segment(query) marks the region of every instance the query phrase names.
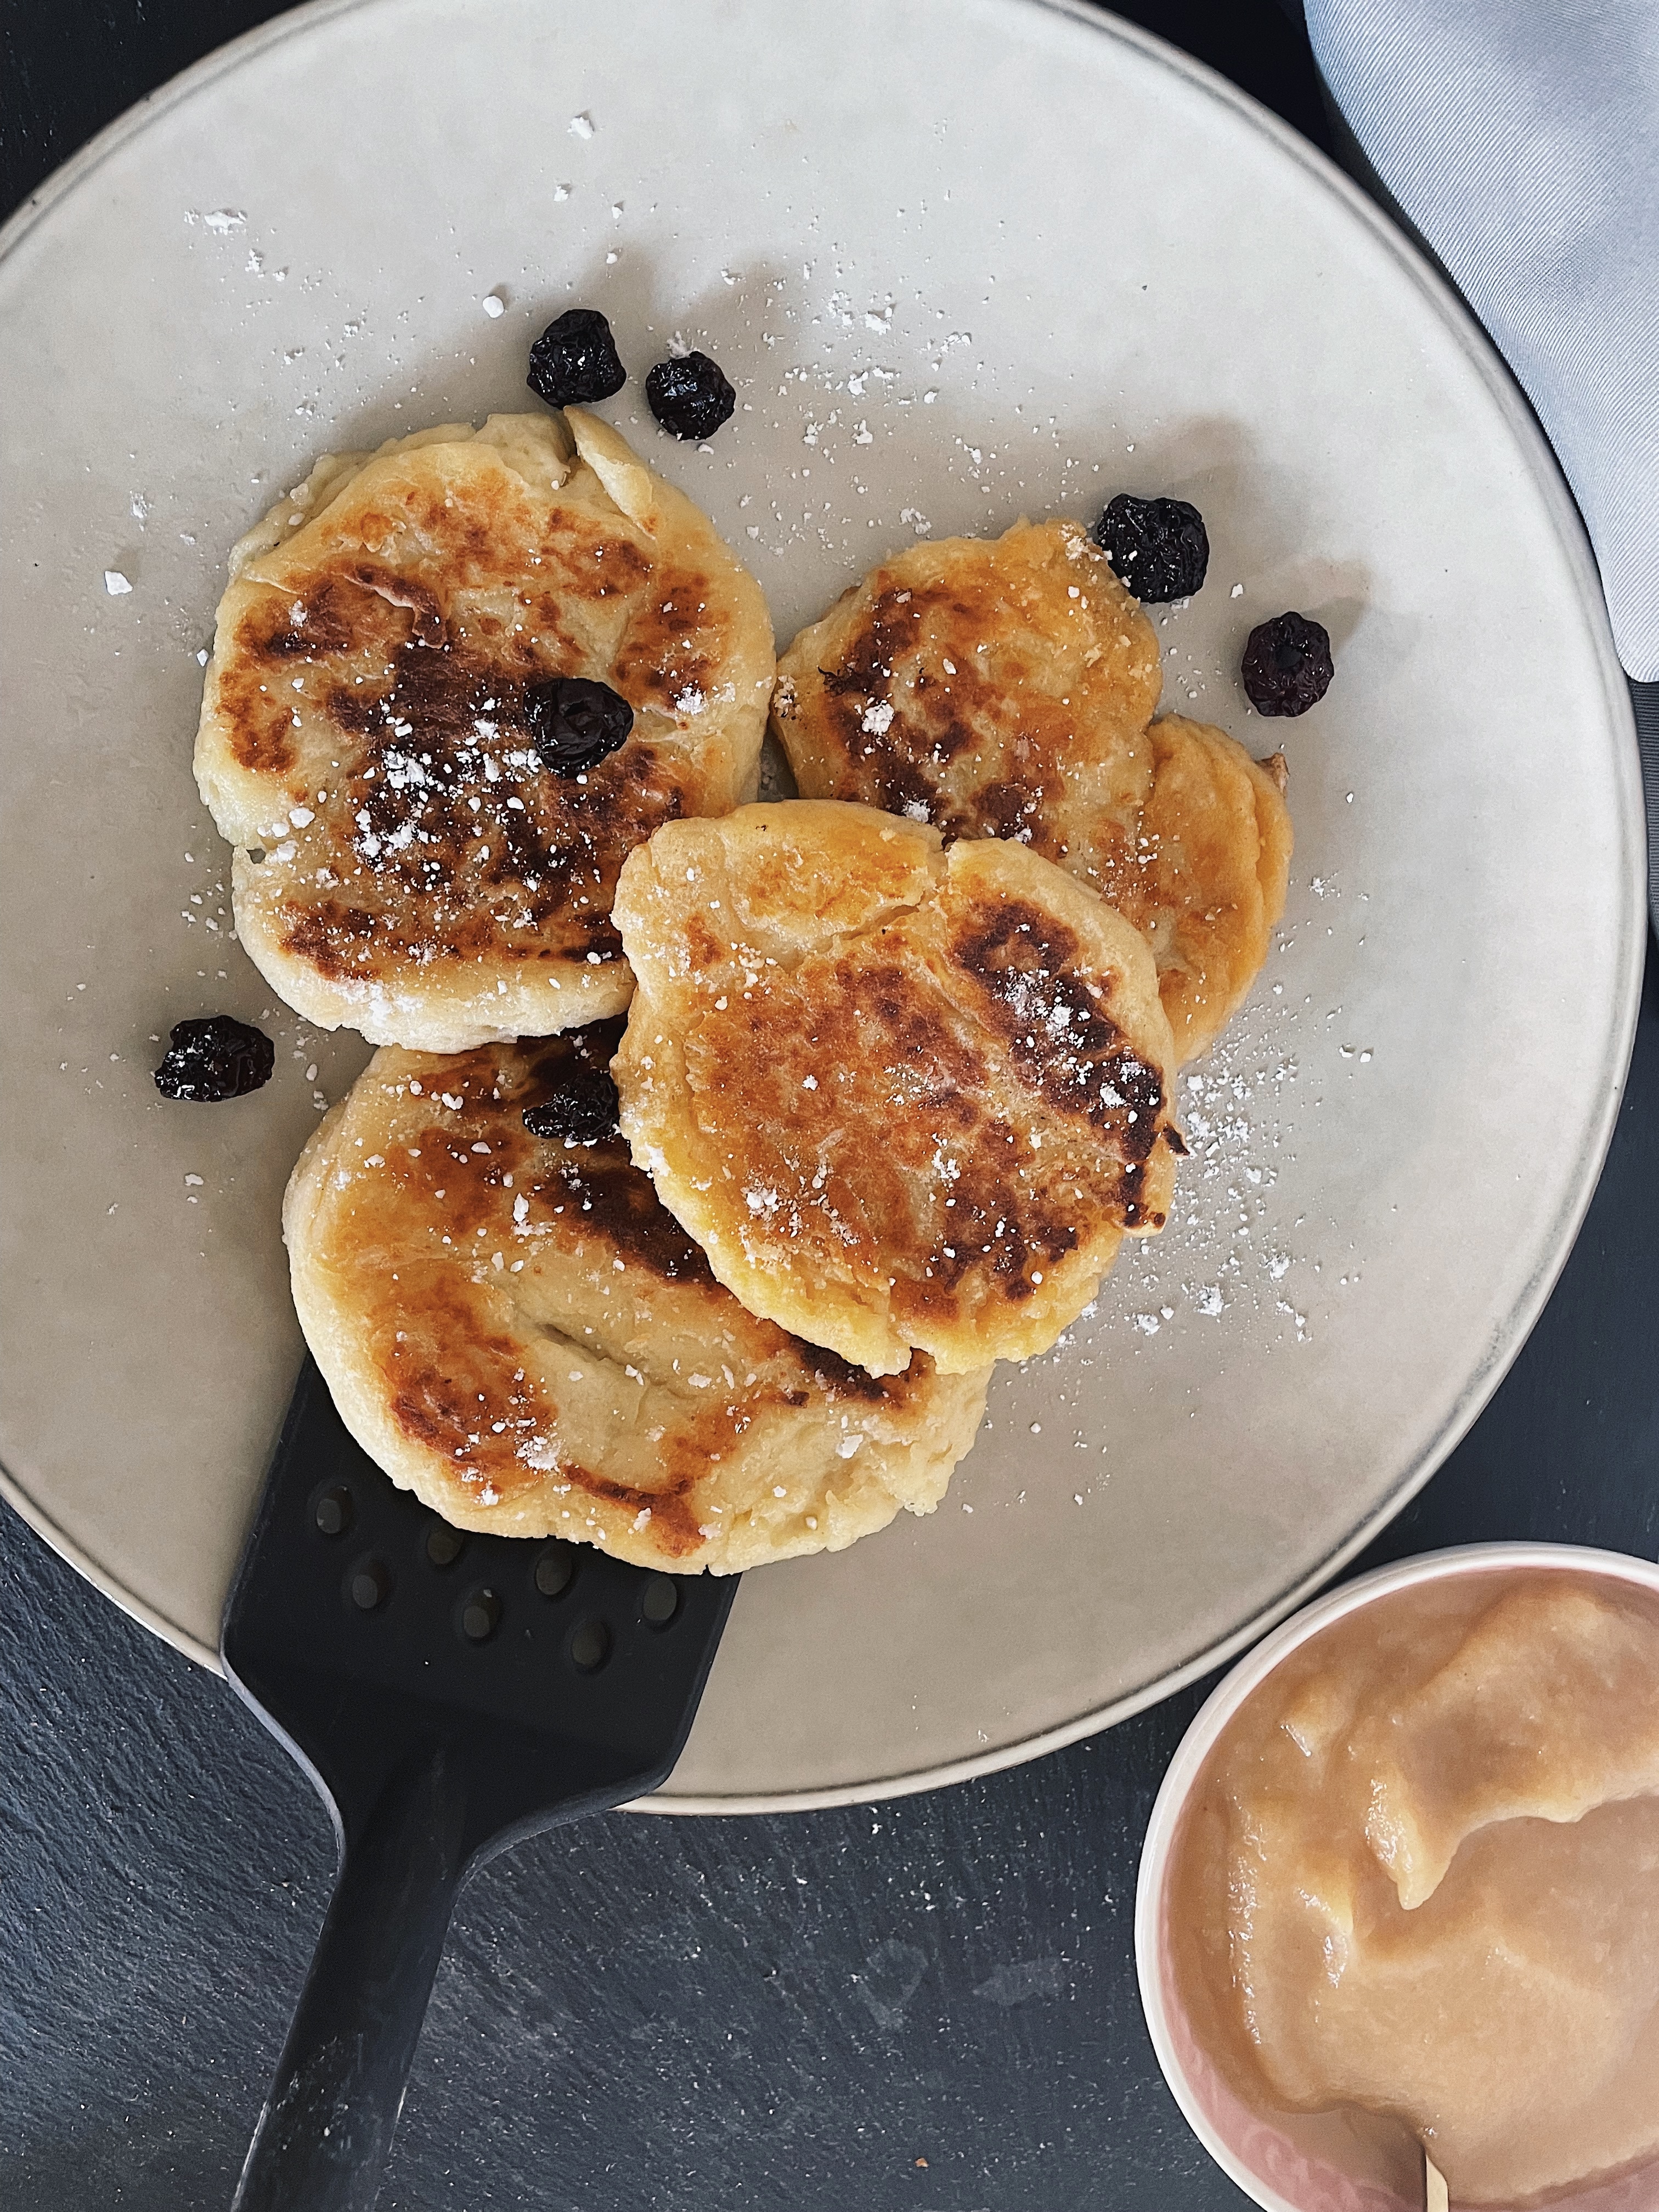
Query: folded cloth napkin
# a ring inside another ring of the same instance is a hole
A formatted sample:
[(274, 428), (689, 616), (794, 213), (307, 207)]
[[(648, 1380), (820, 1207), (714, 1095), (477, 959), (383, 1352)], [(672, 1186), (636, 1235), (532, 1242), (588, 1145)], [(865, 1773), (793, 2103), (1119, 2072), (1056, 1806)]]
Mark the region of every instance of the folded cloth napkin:
[(1659, 6), (1655, 0), (1306, 0), (1310, 37), (1326, 84), (1376, 175), (1444, 265), (1528, 392), (1577, 495), (1598, 556), (1621, 660), (1637, 680), (1659, 680)]
[(1305, 0), (1309, 35), (1326, 86), (1371, 170), (1462, 292), (1528, 394), (1575, 492), (1595, 550), (1620, 656), (1633, 682), (1648, 794), (1650, 896), (1659, 928), (1659, 0)]

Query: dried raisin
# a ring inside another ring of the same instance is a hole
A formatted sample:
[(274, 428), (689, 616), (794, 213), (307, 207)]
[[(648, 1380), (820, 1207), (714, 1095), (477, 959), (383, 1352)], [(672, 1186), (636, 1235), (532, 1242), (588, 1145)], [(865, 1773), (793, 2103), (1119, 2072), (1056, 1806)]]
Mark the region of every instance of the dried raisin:
[(1206, 574), (1210, 548), (1202, 515), (1191, 503), (1165, 495), (1146, 501), (1124, 492), (1112, 498), (1103, 513), (1092, 533), (1121, 581), (1142, 603), (1163, 603), (1189, 597), (1200, 588)]
[(624, 744), (633, 727), (634, 712), (629, 702), (607, 684), (583, 678), (556, 678), (530, 686), (526, 694), (526, 715), (536, 749), (544, 764), (561, 774), (574, 774), (593, 766)]
[(1252, 705), (1265, 716), (1297, 716), (1322, 699), (1334, 676), (1328, 633), (1322, 624), (1295, 611), (1287, 611), (1251, 630), (1241, 662), (1241, 678)]
[(622, 389), (627, 379), (605, 315), (595, 310), (573, 307), (551, 322), (531, 347), (528, 386), (543, 398), (556, 407), (608, 398)]
[(539, 1138), (586, 1145), (613, 1138), (618, 1133), (619, 1100), (617, 1087), (607, 1072), (599, 1068), (574, 1068), (562, 1078), (559, 1087), (550, 1097), (523, 1109), (523, 1123), (531, 1134)]
[(157, 1088), (166, 1097), (202, 1103), (215, 1103), (252, 1093), (270, 1080), (274, 1069), (274, 1047), (270, 1040), (253, 1026), (228, 1015), (186, 1019), (172, 1027), (168, 1050), (154, 1073)]
[(682, 440), (708, 440), (733, 413), (737, 398), (733, 387), (712, 358), (697, 350), (685, 355), (660, 362), (649, 372), (646, 383), (647, 399), (658, 422)]

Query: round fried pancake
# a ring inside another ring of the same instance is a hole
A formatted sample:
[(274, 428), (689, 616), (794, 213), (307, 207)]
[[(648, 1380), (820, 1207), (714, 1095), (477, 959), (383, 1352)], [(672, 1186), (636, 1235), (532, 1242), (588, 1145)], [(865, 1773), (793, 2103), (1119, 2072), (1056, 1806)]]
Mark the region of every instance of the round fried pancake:
[(854, 805), (798, 801), (744, 807), (720, 821), (668, 824), (624, 864), (614, 910), (639, 986), (614, 1068), (625, 1135), (669, 1209), (704, 1247), (714, 1272), (746, 1305), (878, 1374), (902, 1371), (915, 1346), (949, 1374), (1046, 1350), (1093, 1295), (1123, 1236), (1163, 1226), (1182, 1143), (1168, 1106), (1172, 1044), (1149, 947), (1137, 931), (1063, 871), (1014, 842), (962, 842), (945, 850), (938, 830)]
[(1148, 725), (1162, 685), (1157, 638), (1146, 617), (1083, 528), (1065, 520), (1017, 526), (996, 540), (955, 539), (915, 545), (878, 567), (790, 645), (780, 661), (773, 721), (804, 795), (854, 799), (936, 824), (947, 837), (1016, 837), (1129, 911), (1124, 885), (1139, 884), (1134, 916), (1152, 937), (1176, 1045), (1183, 1059), (1205, 1048), (1249, 988), (1282, 908), (1290, 847), (1289, 819), (1276, 785), (1218, 731), (1196, 759), (1170, 725)]
[[(690, 501), (646, 469), (608, 424), (576, 410), (433, 429), (364, 455), (331, 455), (236, 549), (218, 620), (196, 750), (196, 777), (222, 833), (235, 846), (232, 890), (240, 937), (273, 988), (319, 1027), (355, 1026), (372, 1041), (448, 1051), (508, 1035), (542, 1035), (623, 1010), (632, 988), (609, 909), (625, 854), (665, 819), (726, 811), (753, 791), (773, 664), (769, 621), (760, 591)], [(581, 773), (560, 771), (537, 751), (527, 693), (560, 675), (600, 680), (628, 700), (635, 720), (622, 748)]]
[(1170, 714), (1152, 723), (1146, 734), (1152, 755), (1152, 779), (1131, 848), (1115, 848), (1097, 872), (1102, 895), (1147, 936), (1158, 968), (1160, 994), (1182, 1060), (1205, 1051), (1250, 991), (1284, 911), (1292, 842), (1290, 818), (1276, 775), (1284, 773), (1281, 756), (1258, 763), (1226, 732)]
[(773, 1559), (846, 1546), (908, 1510), (931, 1511), (979, 1427), (988, 1373), (942, 1376), (923, 1360), (882, 1382), (751, 1316), (714, 1281), (697, 1246), (662, 1208), (617, 1134), (586, 1144), (532, 1135), (524, 1108), (592, 1092), (621, 1036), (616, 1021), (540, 1041), (484, 1047), (449, 1057), (384, 1048), (315, 1133), (295, 1171), (283, 1211), (295, 1297), (306, 1337), (350, 1431), (386, 1472), (456, 1526), (518, 1535), (558, 1534), (667, 1571), (733, 1572)]

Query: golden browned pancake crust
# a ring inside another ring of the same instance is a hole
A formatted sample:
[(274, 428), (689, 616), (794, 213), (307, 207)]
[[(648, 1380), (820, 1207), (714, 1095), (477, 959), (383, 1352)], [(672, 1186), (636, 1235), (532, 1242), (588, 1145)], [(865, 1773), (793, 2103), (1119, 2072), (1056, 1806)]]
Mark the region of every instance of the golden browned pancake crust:
[(1164, 1002), (1182, 1058), (1205, 1049), (1249, 989), (1283, 908), (1290, 849), (1289, 818), (1275, 782), (1224, 733), (1174, 718), (1148, 726), (1162, 684), (1152, 626), (1086, 532), (1072, 520), (1018, 525), (996, 540), (953, 539), (917, 545), (883, 563), (791, 644), (781, 659), (773, 720), (804, 796), (854, 799), (935, 824), (946, 836), (1016, 838), (1098, 890), (1150, 934), (1158, 957)]
[(307, 1340), (351, 1432), (386, 1472), (456, 1526), (518, 1535), (558, 1534), (667, 1571), (733, 1572), (774, 1559), (844, 1547), (907, 1509), (931, 1511), (979, 1426), (988, 1374), (942, 1376), (925, 1359), (882, 1382), (750, 1315), (714, 1280), (702, 1252), (661, 1206), (617, 1135), (586, 1144), (532, 1136), (522, 1112), (602, 1075), (622, 1032), (618, 1021), (544, 1040), (440, 1056), (384, 1048), (312, 1140), (293, 1175), (283, 1213), (295, 1300)]
[[(331, 456), (238, 548), (220, 614), (197, 747), (197, 778), (221, 830), (236, 847), (233, 894), (240, 938), (275, 988), (311, 1021), (356, 1027), (373, 1041), (451, 1050), (507, 1034), (544, 1034), (623, 1009), (632, 988), (609, 910), (622, 860), (664, 820), (726, 810), (752, 793), (772, 667), (770, 625), (759, 590), (690, 501), (646, 469), (608, 424), (574, 409), (563, 416), (492, 417), (481, 432), (452, 425), (362, 456)], [(530, 687), (559, 675), (601, 680), (629, 701), (636, 720), (623, 746), (582, 774), (560, 773), (537, 752), (526, 699)]]
[(1123, 1235), (1164, 1225), (1181, 1140), (1170, 1118), (1168, 1074), (1174, 1051), (1150, 952), (1141, 935), (1065, 872), (1017, 843), (966, 841), (944, 851), (939, 831), (853, 805), (800, 801), (744, 808), (719, 822), (669, 824), (624, 865), (615, 910), (639, 988), (615, 1067), (624, 1133), (665, 1205), (707, 1250), (714, 1273), (750, 1307), (880, 1375), (902, 1370), (915, 1346), (949, 1374), (1045, 1350), (1092, 1296)]
[(1246, 997), (1267, 957), (1285, 904), (1291, 848), (1291, 820), (1274, 774), (1220, 730), (1172, 714), (1152, 723), (1146, 733), (1152, 757), (1152, 776), (1133, 849), (1115, 851), (1098, 872), (1101, 894), (1147, 936), (1158, 967), (1160, 994), (1183, 1060), (1206, 1049)]

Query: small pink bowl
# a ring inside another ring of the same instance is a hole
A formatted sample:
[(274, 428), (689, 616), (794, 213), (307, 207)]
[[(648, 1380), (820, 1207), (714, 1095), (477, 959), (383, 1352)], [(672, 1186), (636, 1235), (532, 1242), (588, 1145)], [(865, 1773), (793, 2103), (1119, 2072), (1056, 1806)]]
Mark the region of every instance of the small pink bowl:
[[(1422, 2212), (1422, 2195), (1403, 2196), (1380, 2171), (1363, 2172), (1365, 2156), (1335, 2116), (1262, 2117), (1244, 2106), (1195, 2039), (1168, 1956), (1168, 1881), (1182, 1817), (1203, 1765), (1227, 1723), (1283, 1659), (1316, 1634), (1358, 1610), (1400, 1591), (1449, 1577), (1539, 1569), (1627, 1582), (1659, 1595), (1659, 1567), (1643, 1559), (1586, 1547), (1518, 1542), (1474, 1546), (1427, 1554), (1376, 1571), (1329, 1593), (1287, 1620), (1234, 1667), (1203, 1706), (1176, 1751), (1154, 1805), (1145, 1840), (1137, 1886), (1135, 1942), (1139, 1990), (1151, 2037), (1163, 2072), (1189, 2125), (1214, 2160), (1264, 2212)], [(1549, 2212), (1652, 2212), (1659, 2199), (1659, 2165), (1651, 2164), (1549, 2199)]]

